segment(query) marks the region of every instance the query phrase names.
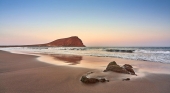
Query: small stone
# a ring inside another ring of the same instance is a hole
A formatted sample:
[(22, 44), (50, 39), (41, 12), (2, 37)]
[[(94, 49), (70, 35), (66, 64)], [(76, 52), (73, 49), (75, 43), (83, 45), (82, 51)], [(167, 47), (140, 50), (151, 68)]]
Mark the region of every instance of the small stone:
[(123, 79), (123, 81), (129, 81), (131, 79), (129, 78), (125, 78), (127, 79)]
[(109, 80), (107, 80), (105, 81), (109, 82)]
[(99, 82), (99, 80), (95, 78), (87, 78), (86, 76), (82, 76), (81, 81), (81, 82), (89, 84), (95, 83)]
[(102, 82), (106, 82), (106, 79), (104, 78), (102, 78), (98, 81)]
[(102, 71), (105, 72), (107, 72), (107, 70)]

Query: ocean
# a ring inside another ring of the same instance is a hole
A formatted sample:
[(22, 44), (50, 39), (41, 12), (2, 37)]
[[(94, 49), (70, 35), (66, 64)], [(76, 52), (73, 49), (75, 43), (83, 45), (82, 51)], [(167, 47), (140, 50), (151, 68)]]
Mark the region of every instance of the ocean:
[(139, 60), (152, 62), (169, 63), (170, 63), (170, 47), (7, 47), (5, 48), (0, 48), (0, 50), (8, 51), (18, 53), (22, 53), (37, 54), (35, 53), (44, 54), (66, 54), (75, 55), (90, 56), (103, 57), (107, 57), (120, 58), (124, 59)]

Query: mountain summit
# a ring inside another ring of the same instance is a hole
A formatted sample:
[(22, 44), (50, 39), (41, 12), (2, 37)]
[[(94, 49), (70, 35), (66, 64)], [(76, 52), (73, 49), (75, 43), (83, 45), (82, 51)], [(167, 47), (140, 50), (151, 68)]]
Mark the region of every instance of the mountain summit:
[(49, 43), (43, 44), (39, 46), (51, 46), (64, 47), (85, 47), (85, 46), (82, 41), (82, 40), (77, 37), (78, 36), (74, 36), (66, 38), (58, 39)]
[(1, 47), (51, 47), (49, 46), (54, 47), (85, 47), (85, 46), (82, 41), (82, 40), (77, 37), (77, 36), (73, 36), (71, 37), (59, 39), (56, 40), (48, 43), (42, 44), (27, 45), (13, 45), (9, 46), (11, 45), (7, 46), (0, 46)]

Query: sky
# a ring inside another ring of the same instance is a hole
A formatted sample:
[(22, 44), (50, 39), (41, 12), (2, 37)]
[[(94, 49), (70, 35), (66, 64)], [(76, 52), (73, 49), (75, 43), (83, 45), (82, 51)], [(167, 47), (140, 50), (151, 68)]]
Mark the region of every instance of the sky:
[(83, 41), (84, 45), (89, 46), (155, 46), (170, 47), (170, 0), (0, 0), (0, 45), (18, 45), (37, 44), (46, 43), (57, 39), (62, 38), (73, 36), (77, 36)]

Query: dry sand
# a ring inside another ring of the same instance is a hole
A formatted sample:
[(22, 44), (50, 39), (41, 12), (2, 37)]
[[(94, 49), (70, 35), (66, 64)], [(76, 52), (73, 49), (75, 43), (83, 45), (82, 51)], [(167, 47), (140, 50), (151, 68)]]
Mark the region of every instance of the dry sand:
[[(88, 69), (75, 67), (59, 66), (45, 63), (37, 61), (37, 56), (26, 55), (20, 54), (14, 54), (2, 51), (0, 51), (0, 93), (170, 93), (170, 75), (168, 74), (155, 74), (147, 73), (146, 76), (133, 79), (129, 81), (115, 80), (105, 83), (100, 83), (88, 85), (84, 84), (79, 81), (81, 76), (86, 73), (90, 71), (96, 71), (93, 69)], [(112, 78), (114, 78), (115, 73), (111, 73), (109, 74), (114, 74)]]

